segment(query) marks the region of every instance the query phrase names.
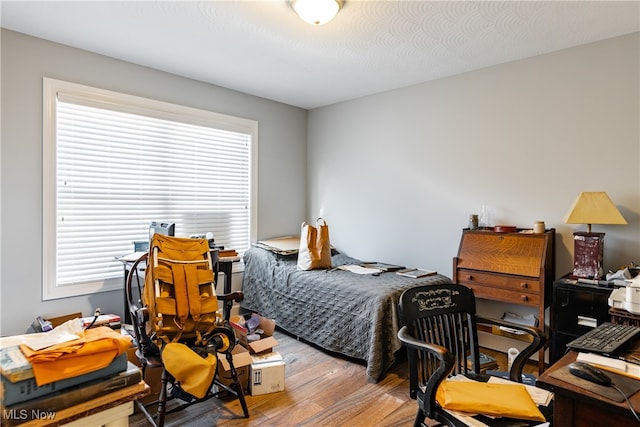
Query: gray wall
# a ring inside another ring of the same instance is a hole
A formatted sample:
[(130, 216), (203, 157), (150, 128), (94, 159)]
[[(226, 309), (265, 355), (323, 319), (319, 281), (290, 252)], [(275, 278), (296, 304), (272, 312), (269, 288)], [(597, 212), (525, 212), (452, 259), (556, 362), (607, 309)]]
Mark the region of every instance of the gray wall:
[(594, 226), (593, 231), (605, 232), (605, 267), (614, 269), (631, 261), (640, 262), (640, 152), (639, 33), (625, 36), (450, 77), (313, 110), (309, 113), (308, 156), (308, 220), (321, 214), (329, 223), (332, 243), (353, 257), (430, 268), (450, 276), (462, 229), (467, 226), (469, 214), (479, 213), (482, 205), (493, 207), (496, 223), (530, 228), (537, 219), (557, 230), (556, 272), (559, 277), (572, 270), (573, 230), (587, 231), (585, 226), (566, 225), (561, 220), (580, 191), (606, 191), (630, 224)]
[(248, 95), (46, 41), (3, 29), (1, 33), (1, 178), (0, 201), (1, 210), (0, 285), (0, 335), (23, 333), (36, 315), (52, 316), (79, 311), (89, 316), (97, 306), (105, 312), (123, 313), (122, 292), (101, 293), (89, 296), (42, 302), (42, 259), (42, 80), (44, 76), (237, 116), (257, 120), (259, 124), (258, 207), (258, 239), (297, 232), (300, 221), (305, 218), (306, 130), (307, 114), (305, 110)]
[(354, 257), (432, 268), (450, 276), (461, 233), (470, 213), (478, 213), (483, 203), (495, 210), (495, 222), (529, 227), (538, 219), (557, 229), (557, 276), (570, 272), (573, 248), (572, 231), (585, 228), (562, 224), (562, 217), (580, 191), (607, 191), (628, 221), (627, 226), (594, 226), (594, 231), (605, 231), (605, 265), (610, 268), (640, 259), (640, 141), (639, 34), (635, 34), (494, 67), (309, 111), (303, 110), (7, 31), (2, 29), (1, 159), (0, 335), (21, 333), (36, 314), (55, 315), (72, 311), (92, 312), (95, 307), (121, 314), (120, 292), (41, 302), (41, 179), (42, 145), (41, 78), (47, 76), (258, 120), (260, 125), (258, 238), (297, 233), (301, 219), (323, 215), (330, 225), (332, 244)]

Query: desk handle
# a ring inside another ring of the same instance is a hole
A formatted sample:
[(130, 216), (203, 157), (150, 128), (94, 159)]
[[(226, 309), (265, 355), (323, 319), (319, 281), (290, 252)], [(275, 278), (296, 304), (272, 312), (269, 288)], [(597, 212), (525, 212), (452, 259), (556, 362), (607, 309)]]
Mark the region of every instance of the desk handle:
[(521, 283), (521, 288), (524, 289), (528, 289), (528, 283), (524, 282)]
[(523, 302), (527, 302), (529, 299), (529, 297), (525, 295), (521, 295), (521, 299)]

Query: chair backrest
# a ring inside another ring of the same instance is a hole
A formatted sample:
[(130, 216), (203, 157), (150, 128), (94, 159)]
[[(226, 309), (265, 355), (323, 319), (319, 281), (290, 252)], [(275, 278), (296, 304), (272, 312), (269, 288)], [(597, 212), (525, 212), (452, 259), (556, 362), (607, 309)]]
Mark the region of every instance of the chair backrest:
[[(471, 289), (459, 284), (441, 284), (420, 286), (408, 289), (401, 296), (399, 302), (399, 313), (402, 324), (408, 328), (411, 336), (417, 340), (441, 346), (448, 350), (453, 359), (452, 374), (480, 373), (477, 327), (475, 318), (476, 310), (475, 298)], [(419, 387), (425, 388), (429, 379), (441, 365), (433, 353), (422, 351), (409, 351), (408, 356), (410, 379), (410, 394), (415, 398)]]
[(159, 348), (154, 344), (152, 339), (146, 333), (147, 330), (146, 325), (149, 319), (148, 311), (143, 302), (144, 270), (145, 270), (148, 257), (148, 253), (145, 253), (132, 264), (126, 267), (127, 272), (125, 284), (125, 296), (132, 326), (138, 348), (141, 354), (155, 355), (159, 356)]
[(151, 239), (144, 286), (143, 301), (149, 312), (148, 335), (153, 334), (164, 343), (193, 340), (195, 345), (201, 344), (204, 336), (213, 331), (220, 322), (221, 316), (218, 312), (218, 299), (215, 293), (214, 268), (207, 239), (184, 238), (155, 234)]

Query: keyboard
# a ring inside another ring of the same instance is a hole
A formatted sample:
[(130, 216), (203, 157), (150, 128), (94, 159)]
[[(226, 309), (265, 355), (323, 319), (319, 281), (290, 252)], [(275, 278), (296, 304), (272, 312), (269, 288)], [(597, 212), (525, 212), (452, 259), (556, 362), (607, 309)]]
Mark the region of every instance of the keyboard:
[(567, 348), (578, 351), (586, 352), (599, 353), (607, 355), (612, 354), (634, 338), (640, 333), (640, 327), (628, 325), (616, 324), (605, 322), (578, 338), (568, 343)]

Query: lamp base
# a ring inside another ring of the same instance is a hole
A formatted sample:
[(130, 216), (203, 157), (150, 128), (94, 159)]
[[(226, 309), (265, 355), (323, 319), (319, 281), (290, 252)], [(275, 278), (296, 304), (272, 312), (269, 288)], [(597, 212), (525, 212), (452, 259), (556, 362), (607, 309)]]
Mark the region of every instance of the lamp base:
[(579, 278), (599, 279), (604, 276), (603, 263), (603, 242), (605, 233), (574, 232), (574, 263), (573, 276)]

